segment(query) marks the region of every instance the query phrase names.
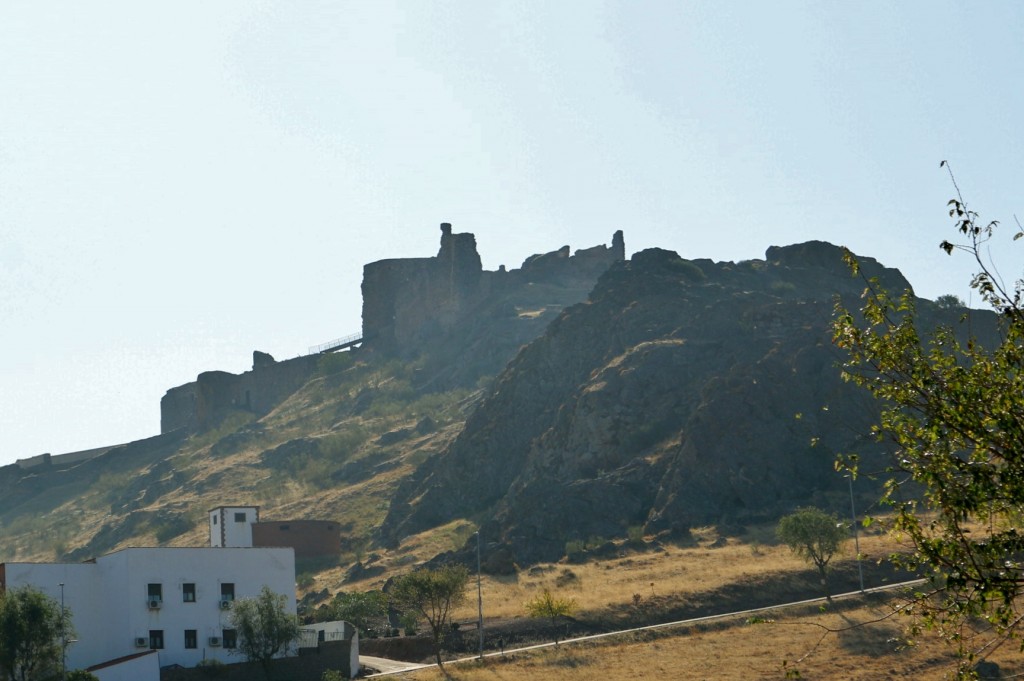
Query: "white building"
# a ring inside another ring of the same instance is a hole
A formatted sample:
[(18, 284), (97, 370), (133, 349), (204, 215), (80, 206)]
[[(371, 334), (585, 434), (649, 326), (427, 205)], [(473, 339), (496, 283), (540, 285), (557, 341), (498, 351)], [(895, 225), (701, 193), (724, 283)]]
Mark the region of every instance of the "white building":
[(295, 615), (295, 574), (294, 551), (290, 548), (127, 548), (86, 563), (64, 564), (18, 563), (0, 564), (0, 590), (32, 585), (71, 609), (77, 641), (67, 646), (67, 669), (84, 668), (150, 649), (158, 651), (160, 666), (176, 664), (191, 668), (204, 659), (214, 658), (226, 663), (243, 659), (232, 653), (237, 639), (229, 618), (232, 600), (257, 596), (264, 585), (287, 598), (287, 611)]
[(252, 524), (259, 522), (259, 506), (221, 506), (209, 510), (210, 542), (210, 547), (253, 547)]

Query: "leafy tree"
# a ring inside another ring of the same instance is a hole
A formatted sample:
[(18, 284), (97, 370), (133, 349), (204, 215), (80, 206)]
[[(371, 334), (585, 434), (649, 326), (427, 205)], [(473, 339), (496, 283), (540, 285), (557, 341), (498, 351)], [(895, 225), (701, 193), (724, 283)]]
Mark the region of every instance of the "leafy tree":
[(937, 297), (935, 301), (938, 306), (943, 309), (961, 309), (965, 307), (964, 302), (959, 297), (954, 294), (944, 294)]
[(818, 569), (827, 598), (830, 598), (827, 579), (828, 565), (833, 556), (848, 537), (848, 528), (833, 514), (828, 514), (818, 508), (809, 507), (799, 509), (793, 513), (782, 518), (777, 527), (777, 537), (795, 553), (811, 563)]
[(535, 596), (524, 605), (530, 617), (537, 618), (546, 618), (550, 621), (556, 644), (558, 640), (556, 625), (559, 618), (570, 616), (577, 608), (576, 600), (569, 598), (560, 598), (552, 594), (550, 590), (545, 587), (540, 594)]
[[(1024, 617), (1020, 601), (1024, 584), (1024, 533), (1020, 529), (1024, 514), (1024, 281), (1005, 285), (986, 255), (998, 223), (981, 226), (978, 215), (967, 207), (951, 174), (957, 197), (949, 202), (950, 212), (963, 243), (944, 241), (939, 246), (949, 254), (967, 254), (978, 268), (970, 284), (997, 314), (998, 336), (986, 346), (969, 334), (978, 324), (967, 325), (967, 335), (946, 327), (922, 334), (912, 294), (894, 295), (869, 280), (859, 314), (838, 306), (834, 326), (834, 342), (850, 354), (844, 366), (844, 377), (869, 390), (882, 405), (881, 418), (873, 429), (876, 438), (894, 443), (896, 461), (884, 497), (895, 508), (894, 530), (914, 543), (912, 555), (894, 558), (901, 566), (921, 572), (930, 579), (930, 589), (920, 594), (910, 610), (922, 616), (918, 624), (932, 627), (957, 646), (961, 659), (960, 675), (968, 675), (970, 665), (1007, 637), (1018, 637)], [(844, 464), (856, 471), (857, 459), (850, 457)], [(856, 273), (857, 264), (851, 255), (847, 259)]]
[(25, 586), (0, 592), (0, 673), (10, 681), (27, 681), (60, 670), (62, 658), (62, 637), (72, 637), (71, 614), (66, 608), (62, 614), (60, 605), (53, 599), (31, 586)]
[(260, 663), (268, 677), (271, 660), (277, 655), (288, 651), (292, 643), (298, 639), (300, 631), (296, 616), (286, 612), (286, 596), (274, 593), (265, 585), (257, 597), (236, 600), (232, 607), (230, 618), (232, 625), (237, 631), (237, 652), (251, 661), (256, 661)]
[(378, 590), (361, 593), (339, 593), (335, 596), (328, 609), (331, 619), (348, 621), (355, 626), (364, 634), (384, 622), (387, 614), (388, 602), (387, 595)]
[(401, 612), (425, 618), (429, 624), (437, 664), (442, 670), (441, 647), (452, 610), (463, 602), (469, 577), (469, 573), (466, 567), (461, 565), (446, 565), (436, 569), (420, 569), (395, 579), (389, 594), (392, 605)]

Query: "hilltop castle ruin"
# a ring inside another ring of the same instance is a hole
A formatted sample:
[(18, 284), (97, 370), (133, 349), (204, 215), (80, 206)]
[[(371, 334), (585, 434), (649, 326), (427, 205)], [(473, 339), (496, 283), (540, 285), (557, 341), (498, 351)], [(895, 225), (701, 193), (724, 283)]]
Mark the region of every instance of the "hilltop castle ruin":
[(440, 248), (436, 257), (382, 260), (365, 265), (362, 286), (363, 339), (375, 349), (383, 352), (406, 354), (430, 339), (445, 335), (490, 300), (511, 289), (539, 282), (582, 285), (589, 289), (611, 264), (625, 259), (623, 233), (616, 231), (611, 247), (600, 245), (571, 254), (568, 246), (546, 254), (530, 256), (518, 270), (507, 271), (503, 266), (497, 271), (483, 271), (474, 235), (470, 233), (453, 233), (451, 224), (442, 222)]
[[(600, 245), (570, 253), (569, 246), (528, 258), (518, 270), (484, 271), (473, 233), (453, 233), (450, 223), (441, 223), (440, 249), (435, 257), (382, 260), (365, 265), (362, 284), (362, 351), (409, 357), (444, 340), (458, 347), (458, 340), (480, 333), (480, 326), (494, 326), (490, 341), (500, 337), (506, 347), (493, 354), (491, 361), (507, 361), (516, 348), (540, 334), (552, 316), (566, 306), (584, 299), (598, 279), (612, 264), (626, 259), (622, 230), (614, 233), (611, 246)], [(262, 417), (310, 378), (318, 366), (318, 356), (314, 354), (278, 362), (268, 354), (255, 351), (252, 370), (239, 375), (221, 371), (203, 372), (196, 381), (170, 389), (161, 400), (161, 432), (201, 430), (218, 422), (231, 409), (246, 409)], [(520, 315), (523, 300), (529, 300), (538, 309)]]

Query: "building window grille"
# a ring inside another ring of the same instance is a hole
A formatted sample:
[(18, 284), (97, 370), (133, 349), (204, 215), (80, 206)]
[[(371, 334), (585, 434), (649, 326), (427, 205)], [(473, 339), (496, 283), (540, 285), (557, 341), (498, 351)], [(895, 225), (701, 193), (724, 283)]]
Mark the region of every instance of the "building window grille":
[(198, 638), (197, 634), (197, 630), (184, 630), (184, 647), (187, 649), (197, 649), (197, 642)]
[(196, 601), (196, 591), (194, 583), (183, 583), (182, 588), (182, 592), (183, 602), (191, 603)]
[(163, 630), (149, 630), (149, 647), (152, 649), (164, 649), (164, 634)]
[(222, 633), (223, 647), (227, 649), (235, 649), (237, 646), (237, 633), (235, 629), (223, 629)]

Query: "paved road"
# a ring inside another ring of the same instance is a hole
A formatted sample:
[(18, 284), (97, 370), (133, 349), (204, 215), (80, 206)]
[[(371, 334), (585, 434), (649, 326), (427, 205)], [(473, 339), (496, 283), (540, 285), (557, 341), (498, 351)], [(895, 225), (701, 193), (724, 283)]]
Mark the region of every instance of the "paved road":
[[(652, 625), (567, 639), (559, 642), (563, 645), (632, 633), (682, 626), (728, 618), (746, 616), (785, 608), (818, 603), (824, 603), (827, 599), (823, 597), (752, 609)], [(368, 678), (394, 675), (417, 670), (432, 666), (377, 658), (360, 655), (360, 663), (378, 669), (379, 673), (369, 675)], [(863, 593), (876, 593), (924, 583), (927, 580), (920, 579), (910, 581), (865, 589)], [(485, 653), (483, 657), (493, 657), (505, 654), (539, 649), (554, 646), (553, 641), (514, 649), (506, 649), (503, 653), (498, 651)], [(860, 590), (832, 596), (834, 601), (862, 596)], [(478, 660), (478, 655), (445, 661), (446, 665), (470, 662)], [(384, 668), (384, 663), (391, 668)]]
[(361, 667), (372, 667), (380, 672), (370, 676), (381, 676), (416, 670), (427, 667), (432, 665), (416, 664), (383, 658), (364, 655), (359, 655), (359, 662)]

